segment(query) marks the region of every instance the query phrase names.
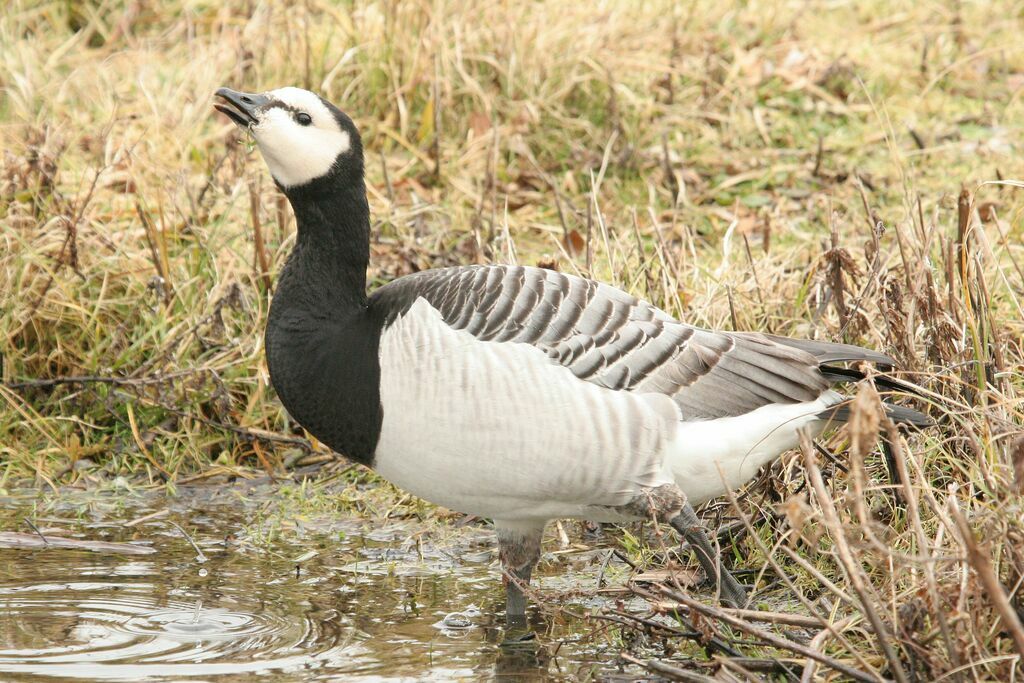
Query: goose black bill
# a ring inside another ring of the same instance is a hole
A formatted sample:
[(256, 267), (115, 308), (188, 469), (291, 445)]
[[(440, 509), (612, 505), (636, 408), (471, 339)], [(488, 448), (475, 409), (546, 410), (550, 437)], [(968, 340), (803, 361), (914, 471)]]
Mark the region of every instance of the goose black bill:
[(215, 94), (217, 99), (214, 103), (214, 108), (226, 115), (235, 123), (243, 128), (259, 122), (254, 113), (271, 102), (267, 95), (241, 92), (222, 87), (217, 90)]

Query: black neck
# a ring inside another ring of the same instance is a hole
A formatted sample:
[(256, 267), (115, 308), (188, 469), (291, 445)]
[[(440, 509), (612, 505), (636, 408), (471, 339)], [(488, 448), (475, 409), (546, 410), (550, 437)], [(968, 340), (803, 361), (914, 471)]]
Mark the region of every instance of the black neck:
[(292, 417), (322, 442), (351, 459), (372, 466), (382, 420), (379, 393), (380, 370), (378, 353), (381, 324), (367, 309), (366, 272), (369, 255), (369, 213), (360, 163), (353, 174), (345, 174), (345, 168), (301, 187), (285, 189), (296, 216), (298, 233), (296, 245), (277, 281), (265, 337), (268, 365), (275, 390)]
[[(285, 190), (295, 213), (298, 231), (296, 245), (282, 275), (281, 287), (298, 285), (297, 291), (289, 292), (300, 300), (292, 302), (320, 315), (350, 313), (354, 309), (366, 309), (366, 271), (369, 259), (369, 209), (361, 174), (342, 185), (332, 175), (300, 187)], [(292, 274), (303, 280), (296, 283), (290, 282)]]

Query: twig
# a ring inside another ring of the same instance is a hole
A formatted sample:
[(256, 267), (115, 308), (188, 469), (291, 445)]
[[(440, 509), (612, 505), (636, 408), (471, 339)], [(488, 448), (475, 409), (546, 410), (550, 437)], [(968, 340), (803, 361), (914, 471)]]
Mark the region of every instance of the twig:
[(70, 376), (24, 380), (13, 382), (0, 382), (0, 385), (10, 389), (39, 388), (56, 386), (66, 384), (88, 384), (92, 383), (122, 386), (139, 386), (164, 383), (182, 377), (192, 375), (202, 370), (202, 368), (192, 368), (192, 369), (161, 375), (146, 377), (123, 377), (90, 375)]
[(303, 80), (304, 88), (308, 90), (313, 87), (312, 81), (311, 64), (310, 21), (310, 4), (308, 0), (303, 3), (303, 37), (304, 59), (304, 75)]
[[(719, 658), (722, 669), (730, 670), (741, 675), (738, 679), (733, 677), (737, 682), (742, 681), (746, 683), (766, 683), (764, 678), (755, 674), (751, 667), (760, 666), (761, 670), (784, 675), (788, 673), (791, 680), (794, 676), (792, 671), (780, 660), (768, 660), (753, 658)], [(720, 675), (718, 680), (723, 680)]]
[(650, 270), (650, 265), (645, 256), (643, 243), (639, 228), (637, 214), (635, 208), (631, 211), (632, 225), (636, 244), (639, 266), (643, 273), (645, 282), (645, 291), (648, 299), (652, 299), (654, 286)]
[(755, 285), (757, 296), (761, 311), (761, 317), (767, 332), (772, 332), (767, 313), (761, 285), (746, 233), (742, 233), (745, 252)]
[(135, 206), (137, 215), (143, 224), (145, 238), (149, 248), (152, 262), (161, 283), (165, 304), (169, 304), (173, 297), (174, 291), (166, 265), (166, 254), (161, 254), (159, 235), (160, 233), (149, 216), (143, 208), (140, 202), (136, 201)]
[(824, 153), (823, 137), (819, 135), (818, 140), (817, 149), (815, 157), (815, 163), (812, 172), (812, 176), (817, 177), (821, 177), (821, 172)]
[(278, 192), (275, 203), (277, 222), (278, 227), (279, 241), (282, 242), (287, 238), (287, 229), (289, 221), (288, 201), (285, 195)]
[[(704, 604), (665, 586), (655, 585), (654, 590), (663, 595), (683, 603), (689, 610), (726, 623), (777, 648), (788, 650), (815, 660), (855, 680), (875, 683), (879, 678), (849, 666), (838, 660), (808, 647), (762, 629), (728, 613), (721, 608)], [(637, 588), (639, 594), (654, 597), (647, 591)]]
[(202, 222), (202, 218), (197, 213), (203, 209), (204, 199), (208, 191), (213, 185), (217, 174), (224, 163), (228, 159), (231, 149), (230, 145), (227, 151), (218, 158), (208, 173), (206, 181), (196, 197), (195, 204), (193, 211), (193, 223), (198, 224)]
[[(70, 376), (10, 382), (0, 382), (0, 386), (10, 389), (39, 388), (70, 384), (103, 384), (133, 388), (165, 383), (203, 371), (205, 368), (192, 368), (184, 371), (146, 377), (124, 377), (91, 375), (85, 376)], [(298, 437), (290, 437), (260, 430), (251, 429), (210, 419), (198, 414), (191, 413), (179, 409), (140, 393), (130, 395), (122, 393), (122, 396), (147, 401), (176, 416), (195, 420), (203, 424), (233, 432), (251, 441), (255, 440), (296, 446), (308, 452), (314, 452), (312, 444), (306, 439)]]
[(806, 571), (840, 600), (856, 609), (854, 599), (826, 577), (806, 559), (792, 549), (785, 545), (780, 545), (779, 548), (789, 559)]
[(123, 527), (130, 528), (140, 524), (164, 517), (171, 513), (167, 507), (163, 509), (138, 517), (127, 522), (122, 525)]
[(586, 233), (585, 242), (585, 259), (587, 277), (593, 277), (592, 268), (592, 260), (593, 256), (592, 243), (593, 221), (593, 203), (588, 197), (587, 206)]
[(638, 565), (622, 552), (617, 549), (613, 549), (613, 555), (628, 565), (634, 570), (639, 570)]
[(970, 222), (972, 200), (970, 191), (963, 187), (958, 198), (958, 213), (957, 238), (955, 252), (957, 272), (966, 288), (968, 279), (967, 268), (967, 261), (963, 256), (968, 247), (967, 239), (969, 234), (968, 230)]
[(382, 173), (389, 202), (388, 212), (393, 211), (395, 204), (395, 197), (394, 190), (387, 168), (386, 158), (382, 150), (380, 153), (380, 158)]
[(848, 467), (838, 459), (838, 457), (818, 441), (816, 439), (813, 443), (816, 450), (830, 461), (833, 466), (845, 474), (849, 473)]
[[(721, 636), (713, 635), (709, 638), (707, 633), (699, 631), (691, 626), (691, 630), (687, 631), (637, 615), (615, 610), (607, 610), (603, 613), (595, 615), (595, 617), (635, 628), (634, 624), (627, 624), (624, 620), (631, 621), (650, 629), (663, 631), (679, 637), (683, 637), (711, 650), (735, 657), (742, 656), (742, 654), (730, 646)], [(632, 586), (633, 593), (643, 594), (643, 591), (638, 591)]]
[[(823, 620), (819, 617), (794, 614), (750, 609), (732, 608), (722, 607), (723, 611), (734, 616), (752, 621), (786, 625), (801, 628), (809, 628), (818, 629), (822, 627)], [(654, 609), (661, 612), (670, 612), (679, 610), (680, 605), (669, 602), (658, 602), (653, 605)]]
[[(198, 334), (200, 328), (214, 321), (221, 321), (223, 309), (227, 306), (238, 307), (241, 296), (241, 292), (237, 283), (232, 283), (225, 294), (221, 295), (214, 304), (213, 310), (208, 313), (188, 327), (181, 330), (162, 344), (163, 349), (161, 353), (152, 355), (143, 363), (130, 373), (132, 377), (138, 377), (150, 369), (163, 363), (171, 357), (180, 344), (186, 337), (191, 336), (202, 345), (202, 340)], [(204, 367), (194, 367), (175, 373), (170, 373), (164, 377), (172, 377), (185, 376), (208, 370)]]
[(130, 428), (134, 441), (142, 454), (155, 468), (169, 479), (173, 479), (174, 475), (161, 465), (150, 452), (142, 438), (137, 423), (131, 403), (126, 403), (125, 406)]
[(176, 480), (176, 484), (180, 486), (190, 484), (217, 476), (222, 475), (233, 475), (237, 473), (236, 471), (225, 467), (212, 467), (203, 471)]
[(431, 155), (434, 161), (433, 178), (435, 184), (439, 184), (441, 177), (441, 168), (442, 164), (440, 147), (441, 135), (441, 100), (439, 90), (439, 85), (441, 77), (440, 68), (440, 59), (438, 55), (435, 55), (434, 72), (434, 78), (432, 84), (432, 91), (433, 105), (432, 109), (434, 134), (431, 146)]
[(665, 182), (667, 189), (671, 192), (673, 206), (678, 202), (680, 194), (680, 185), (672, 167), (667, 137), (667, 134), (663, 134), (661, 139), (662, 147), (662, 153), (663, 169), (665, 176)]
[(636, 658), (624, 652), (618, 656), (623, 660), (644, 668), (652, 672), (666, 676), (672, 680), (683, 681), (687, 683), (716, 683), (717, 679), (701, 674), (678, 668), (653, 659), (645, 661)]
[(50, 543), (44, 535), (39, 529), (30, 519), (26, 517), (23, 521), (41, 538), (45, 546), (49, 547)]
[(177, 528), (184, 537), (193, 547), (197, 554), (196, 560), (201, 563), (205, 563), (208, 559), (203, 552), (187, 532), (178, 524), (172, 521), (168, 520), (168, 523)]
[(313, 453), (314, 449), (310, 441), (305, 438), (284, 436), (262, 430), (255, 430), (207, 418), (201, 415), (184, 411), (162, 402), (141, 394), (133, 396), (123, 392), (113, 392), (117, 395), (126, 398), (132, 398), (147, 401), (176, 416), (194, 420), (206, 425), (233, 432), (249, 440), (255, 440), (292, 445), (303, 449)]
[(736, 313), (731, 285), (727, 285), (726, 289), (730, 315), (730, 319), (732, 324), (732, 328), (734, 331), (739, 330), (739, 326)]

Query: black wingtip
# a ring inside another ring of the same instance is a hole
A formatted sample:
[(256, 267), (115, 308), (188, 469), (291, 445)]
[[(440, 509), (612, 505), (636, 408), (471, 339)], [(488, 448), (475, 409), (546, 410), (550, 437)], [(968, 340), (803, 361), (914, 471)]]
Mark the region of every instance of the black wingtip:
[[(887, 417), (899, 426), (909, 426), (919, 429), (926, 429), (934, 426), (938, 423), (927, 415), (917, 410), (907, 407), (883, 402)], [(830, 408), (817, 416), (821, 418), (832, 422), (848, 422), (852, 412), (851, 405), (848, 401)]]
[(889, 418), (898, 425), (912, 426), (919, 429), (924, 429), (933, 427), (937, 424), (935, 420), (923, 413), (914, 409), (902, 406), (886, 403), (882, 403)]
[[(866, 374), (857, 369), (828, 365), (821, 365), (819, 369), (824, 377), (831, 383), (846, 383), (857, 382), (866, 379)], [(885, 374), (877, 374), (871, 377), (876, 386), (883, 390), (894, 391), (916, 396), (922, 396), (922, 390), (916, 385)]]

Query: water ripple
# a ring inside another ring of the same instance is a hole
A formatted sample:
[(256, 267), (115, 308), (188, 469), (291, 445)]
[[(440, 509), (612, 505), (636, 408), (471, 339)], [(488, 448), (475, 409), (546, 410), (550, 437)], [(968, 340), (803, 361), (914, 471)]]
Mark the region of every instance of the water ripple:
[(364, 653), (352, 629), (334, 620), (268, 612), (253, 613), (164, 599), (155, 605), (152, 587), (148, 583), (70, 582), (27, 585), (0, 585), (0, 610), (18, 624), (18, 631), (0, 639), (7, 647), (0, 649), (0, 672), (30, 674), (67, 678), (96, 678), (130, 680), (152, 680), (184, 677), (308, 670), (328, 666), (335, 669)]

